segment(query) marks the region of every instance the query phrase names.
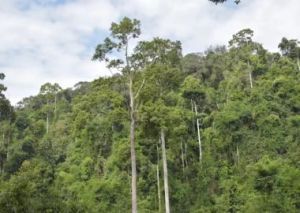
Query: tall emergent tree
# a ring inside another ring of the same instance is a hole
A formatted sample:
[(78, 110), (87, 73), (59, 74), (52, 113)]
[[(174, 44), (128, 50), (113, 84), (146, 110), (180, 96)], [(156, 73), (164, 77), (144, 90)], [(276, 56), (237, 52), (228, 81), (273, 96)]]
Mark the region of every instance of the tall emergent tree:
[(294, 39), (290, 39), (290, 40), (284, 37), (283, 37), (279, 45), (278, 46), (282, 53), (282, 55), (290, 58), (297, 61), (298, 70), (300, 71), (300, 45), (299, 47), (300, 42), (298, 40)]
[[(142, 94), (144, 106), (143, 110), (145, 117), (148, 117), (148, 122), (152, 124), (151, 128), (156, 128), (156, 134), (160, 137), (162, 155), (163, 173), (165, 200), (165, 212), (169, 213), (171, 208), (169, 190), (168, 169), (167, 162), (166, 139), (166, 134), (170, 128), (170, 123), (174, 123), (174, 119), (170, 122), (172, 115), (168, 114), (170, 109), (168, 105), (168, 101), (165, 99), (168, 95), (175, 87), (176, 83), (181, 79), (180, 63), (182, 58), (182, 52), (181, 43), (178, 41), (172, 41), (167, 39), (155, 38), (151, 41), (144, 41), (139, 43), (135, 50), (135, 58), (146, 67), (144, 74), (148, 80), (145, 90), (148, 95)], [(168, 79), (173, 79), (172, 83), (168, 83)]]
[[(11, 123), (13, 122), (14, 116), (14, 112), (13, 108), (8, 100), (2, 92), (6, 91), (6, 87), (2, 84), (0, 84), (0, 130), (1, 134), (0, 147), (0, 173), (3, 173), (4, 169), (4, 163), (7, 159), (8, 153), (8, 145), (10, 141), (11, 129)], [(3, 80), (6, 76), (2, 73), (0, 73), (0, 80)]]
[(252, 39), (254, 35), (254, 31), (248, 28), (240, 31), (234, 35), (233, 36), (232, 40), (229, 41), (229, 43), (230, 51), (242, 62), (247, 66), (246, 71), (249, 77), (249, 82), (251, 90), (254, 86), (253, 71), (252, 63), (258, 60), (259, 57), (263, 55), (265, 51), (262, 46), (262, 45), (258, 43), (253, 41)]
[(63, 89), (57, 83), (53, 84), (49, 83), (45, 83), (45, 84), (41, 86), (40, 90), (40, 94), (45, 95), (46, 99), (47, 99), (46, 120), (46, 131), (48, 134), (49, 130), (49, 117), (50, 111), (49, 106), (50, 108), (50, 102), (52, 102), (53, 104), (52, 100), (54, 101), (54, 117), (56, 117), (57, 105), (57, 93)]
[[(135, 143), (136, 109), (135, 100), (139, 92), (134, 92), (133, 83), (136, 70), (132, 62), (134, 59), (128, 54), (129, 43), (131, 39), (138, 38), (141, 33), (140, 26), (140, 21), (134, 19), (132, 20), (125, 16), (119, 23), (112, 23), (110, 30), (111, 32), (111, 36), (106, 38), (103, 43), (97, 46), (92, 60), (104, 61), (108, 63), (107, 68), (115, 68), (119, 69), (127, 80), (128, 84), (129, 99), (130, 105), (129, 109), (130, 113), (130, 137), (131, 157), (132, 181), (131, 185), (132, 191), (132, 212), (135, 213), (137, 212), (137, 180), (136, 157)], [(108, 56), (114, 51), (119, 52), (124, 54), (122, 58), (116, 59)]]
[[(7, 88), (2, 84), (0, 84), (0, 121), (3, 120), (10, 118), (10, 114), (11, 115), (13, 111), (9, 101), (5, 96), (3, 93)], [(0, 73), (0, 80), (3, 80), (5, 77), (6, 76), (2, 73)]]
[[(3, 84), (0, 84), (0, 96), (3, 97), (4, 96), (2, 92), (6, 90), (6, 89)], [(4, 73), (0, 73), (0, 80), (3, 80), (5, 77)]]

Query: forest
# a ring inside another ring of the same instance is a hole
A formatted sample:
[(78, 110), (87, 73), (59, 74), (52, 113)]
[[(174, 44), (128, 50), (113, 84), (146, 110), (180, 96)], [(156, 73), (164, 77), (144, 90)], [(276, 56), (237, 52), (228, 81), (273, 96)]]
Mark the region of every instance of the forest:
[[(242, 29), (231, 37), (230, 41), (222, 46), (212, 46), (204, 52), (183, 54), (181, 42), (158, 37), (144, 41), (137, 40), (142, 33), (140, 20), (125, 17), (119, 22), (111, 24), (110, 35), (97, 46), (91, 59), (96, 63), (104, 62), (113, 74), (108, 77), (100, 77), (91, 82), (79, 82), (72, 88), (63, 89), (58, 83), (46, 83), (41, 86), (39, 94), (25, 98), (14, 107), (5, 96), (6, 85), (0, 84), (0, 213), (14, 213), (61, 212), (65, 213), (106, 212), (116, 213), (123, 212), (161, 213), (242, 212), (300, 212), (300, 44), (297, 39), (284, 37), (278, 44), (278, 52), (270, 52), (253, 39), (254, 31), (248, 28)], [(5, 73), (0, 73), (0, 80), (5, 79)]]

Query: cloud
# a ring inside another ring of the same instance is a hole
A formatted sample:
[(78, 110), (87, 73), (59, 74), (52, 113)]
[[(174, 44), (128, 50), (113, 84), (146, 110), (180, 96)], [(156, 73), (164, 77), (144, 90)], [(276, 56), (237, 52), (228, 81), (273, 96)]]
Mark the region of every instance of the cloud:
[(286, 36), (294, 38), (300, 38), (300, 29), (297, 29), (297, 23), (299, 19), (300, 2), (296, 0), (283, 1), (277, 0), (272, 1), (268, 0), (244, 0), (238, 5), (229, 2), (225, 4), (216, 5), (206, 0), (166, 0), (162, 1), (158, 0), (120, 0), (121, 4), (120, 10), (127, 15), (135, 14), (142, 22), (144, 26), (144, 32), (151, 37), (157, 35), (183, 41), (184, 52), (197, 51), (202, 51), (211, 45), (220, 44), (226, 44), (231, 39), (232, 35), (242, 29), (250, 27), (255, 30), (255, 37), (257, 41), (263, 43), (265, 47), (273, 51), (277, 50), (277, 45), (282, 37)]
[[(8, 88), (6, 94), (14, 104), (26, 96), (36, 94), (39, 89), (41, 84), (48, 82), (56, 82), (65, 87), (69, 87), (80, 81), (91, 80), (100, 75), (107, 75), (108, 73), (103, 64), (97, 63), (91, 61), (92, 49), (87, 45), (89, 36), (97, 31), (106, 30), (109, 26), (112, 19), (116, 19), (117, 15), (109, 2), (96, 0), (88, 0), (86, 1), (73, 1), (68, 3), (62, 4), (45, 5), (45, 0), (42, 5), (37, 1), (31, 1), (31, 4), (19, 5), (20, 1), (5, 1), (0, 3), (1, 12), (0, 13), (0, 32), (1, 36), (0, 43), (1, 48), (0, 53), (0, 71), (6, 74), (5, 84)], [(99, 7), (99, 12), (94, 9)]]
[(4, 82), (8, 88), (6, 94), (14, 104), (26, 96), (37, 94), (42, 83), (49, 82), (56, 82), (65, 87), (70, 87), (79, 81), (92, 80), (99, 76), (110, 75), (103, 64), (90, 61), (95, 45), (108, 35), (108, 30), (112, 21), (116, 21), (124, 16), (141, 19), (143, 34), (141, 39), (150, 39), (155, 36), (164, 37), (182, 41), (185, 53), (203, 51), (211, 45), (226, 44), (233, 34), (241, 29), (251, 27), (255, 32), (255, 39), (273, 52), (277, 50), (277, 46), (283, 36), (290, 38), (300, 38), (300, 31), (298, 27), (300, 4), (299, 0), (282, 1), (278, 0), (244, 0), (238, 5), (231, 3), (216, 5), (206, 0), (90, 0), (0, 0), (0, 72), (4, 72), (7, 77)]

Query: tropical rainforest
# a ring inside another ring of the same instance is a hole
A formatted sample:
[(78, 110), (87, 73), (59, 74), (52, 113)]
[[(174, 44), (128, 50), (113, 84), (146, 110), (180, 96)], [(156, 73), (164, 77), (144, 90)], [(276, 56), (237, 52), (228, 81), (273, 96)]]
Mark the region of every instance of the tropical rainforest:
[[(250, 29), (243, 29), (234, 35), (228, 45), (211, 47), (204, 52), (183, 54), (180, 42), (161, 38), (135, 42), (141, 33), (139, 20), (126, 18), (117, 23), (112, 23), (110, 30), (111, 34), (98, 45), (92, 58), (95, 62), (104, 61), (113, 74), (109, 77), (101, 77), (91, 82), (80, 82), (72, 88), (62, 89), (58, 84), (48, 83), (42, 85), (38, 95), (25, 98), (13, 107), (4, 95), (5, 86), (0, 83), (0, 212), (9, 213), (64, 212), (69, 213), (78, 212), (145, 212), (175, 212), (179, 213), (222, 212), (300, 212), (300, 49), (298, 40), (285, 38), (278, 42), (279, 52), (270, 52), (253, 39), (254, 32)], [(0, 80), (6, 76), (1, 73)]]

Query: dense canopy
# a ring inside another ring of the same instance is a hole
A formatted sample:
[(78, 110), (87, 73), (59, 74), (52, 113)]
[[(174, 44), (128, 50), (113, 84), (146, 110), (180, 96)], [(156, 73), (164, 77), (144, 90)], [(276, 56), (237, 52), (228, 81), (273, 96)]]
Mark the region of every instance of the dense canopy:
[[(253, 40), (254, 32), (250, 29), (241, 30), (234, 35), (228, 46), (211, 47), (203, 53), (190, 53), (183, 56), (180, 42), (162, 38), (138, 42), (132, 51), (127, 50), (131, 40), (141, 35), (139, 20), (124, 18), (121, 22), (112, 24), (111, 35), (96, 47), (93, 59), (107, 62), (107, 66), (114, 69), (116, 73), (109, 77), (102, 77), (90, 82), (80, 82), (73, 88), (63, 89), (57, 84), (45, 83), (37, 96), (24, 98), (14, 109), (3, 94), (5, 87), (0, 83), (0, 173), (0, 212), (129, 212), (136, 207), (141, 212), (300, 212), (300, 97), (299, 44), (296, 39), (283, 38), (279, 46), (281, 53), (273, 53), (266, 50), (263, 45)], [(0, 74), (0, 79), (4, 79), (4, 74)]]

